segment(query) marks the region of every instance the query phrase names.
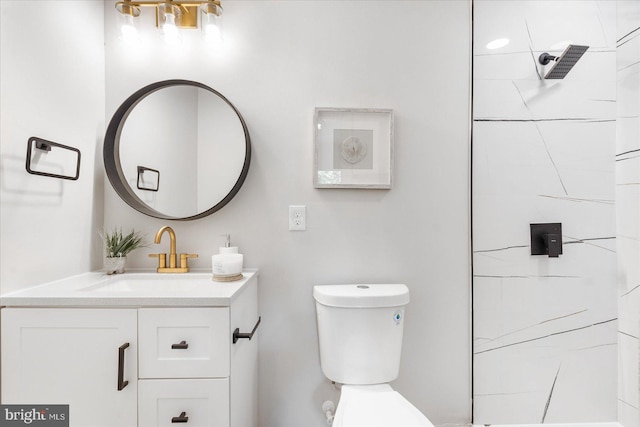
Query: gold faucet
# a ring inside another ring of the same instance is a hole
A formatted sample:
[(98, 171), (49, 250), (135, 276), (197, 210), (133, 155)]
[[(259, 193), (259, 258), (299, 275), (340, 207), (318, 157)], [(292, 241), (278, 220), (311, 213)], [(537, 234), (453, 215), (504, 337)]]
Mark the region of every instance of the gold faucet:
[(163, 226), (157, 231), (154, 241), (155, 244), (160, 244), (162, 236), (165, 231), (169, 233), (170, 241), (169, 266), (166, 265), (166, 253), (149, 254), (149, 257), (154, 258), (158, 258), (158, 264), (157, 273), (185, 273), (189, 271), (187, 258), (197, 258), (199, 254), (188, 254), (184, 253), (180, 254), (180, 267), (177, 267), (176, 238), (174, 230), (168, 226)]

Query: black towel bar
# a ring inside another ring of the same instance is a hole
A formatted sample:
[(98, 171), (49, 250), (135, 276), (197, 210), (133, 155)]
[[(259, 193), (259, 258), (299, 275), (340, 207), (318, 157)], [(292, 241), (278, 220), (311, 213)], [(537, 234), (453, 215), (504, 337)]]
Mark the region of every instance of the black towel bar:
[(250, 333), (241, 333), (239, 329), (240, 328), (236, 328), (233, 333), (233, 344), (234, 344), (240, 339), (247, 339), (251, 340), (259, 325), (261, 321), (261, 317), (259, 317), (257, 322)]
[[(27, 142), (26, 169), (28, 173), (36, 175), (71, 180), (77, 180), (79, 176), (80, 168), (81, 153), (79, 149), (36, 137), (30, 137)], [(33, 169), (31, 163), (32, 153), (34, 149), (50, 152), (53, 147), (57, 147), (75, 152), (77, 155), (75, 175), (62, 175)]]

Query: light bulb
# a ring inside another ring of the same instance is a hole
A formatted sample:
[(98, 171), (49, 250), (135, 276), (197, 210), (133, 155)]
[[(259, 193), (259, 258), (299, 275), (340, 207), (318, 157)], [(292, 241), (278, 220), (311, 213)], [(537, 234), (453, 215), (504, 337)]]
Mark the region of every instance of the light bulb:
[(202, 5), (201, 4), (202, 17), (201, 15), (202, 36), (205, 41), (215, 46), (221, 46), (223, 42), (222, 25), (222, 16), (223, 9), (217, 3), (210, 1)]
[(165, 37), (168, 41), (173, 42), (177, 41), (178, 37), (178, 30), (175, 21), (175, 15), (171, 14), (165, 14), (165, 22), (163, 26), (163, 33)]
[(136, 42), (138, 38), (137, 28), (134, 24), (134, 17), (131, 15), (124, 15), (124, 17), (120, 27), (121, 36), (123, 40), (128, 43)]
[(132, 5), (127, 2), (116, 4), (116, 8), (118, 11), (118, 22), (120, 37), (126, 44), (134, 44), (140, 41), (137, 28), (139, 19), (137, 19), (140, 14), (140, 9), (136, 6)]
[(179, 7), (176, 6), (169, 2), (168, 2), (158, 4), (157, 9), (157, 14), (158, 22), (164, 36), (166, 42), (173, 44), (179, 42), (180, 36), (178, 29), (180, 22), (181, 16)]
[(207, 24), (204, 28), (204, 39), (209, 43), (218, 44), (222, 44), (222, 34), (219, 27), (214, 24)]

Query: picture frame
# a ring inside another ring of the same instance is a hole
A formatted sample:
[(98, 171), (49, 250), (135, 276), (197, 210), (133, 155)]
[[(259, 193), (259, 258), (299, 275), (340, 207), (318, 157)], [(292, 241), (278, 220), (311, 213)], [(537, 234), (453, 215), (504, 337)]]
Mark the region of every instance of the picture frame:
[(314, 114), (314, 188), (392, 189), (393, 164), (394, 124), (393, 109), (330, 108), (316, 107)]

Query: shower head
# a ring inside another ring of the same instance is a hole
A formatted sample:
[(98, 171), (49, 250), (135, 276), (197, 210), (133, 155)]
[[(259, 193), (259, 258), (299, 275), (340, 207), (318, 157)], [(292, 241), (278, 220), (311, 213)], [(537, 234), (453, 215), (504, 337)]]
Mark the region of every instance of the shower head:
[(545, 53), (541, 54), (538, 61), (543, 65), (547, 65), (551, 60), (555, 62), (544, 78), (547, 79), (563, 79), (587, 50), (590, 46), (576, 45), (568, 45), (562, 54), (558, 57)]

